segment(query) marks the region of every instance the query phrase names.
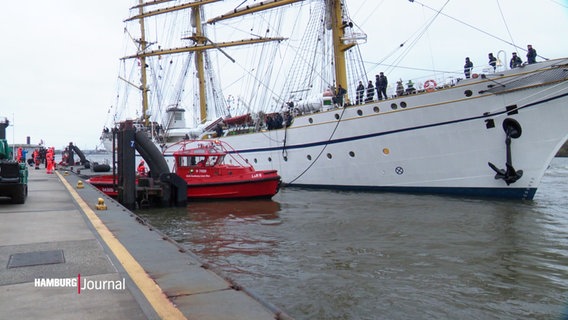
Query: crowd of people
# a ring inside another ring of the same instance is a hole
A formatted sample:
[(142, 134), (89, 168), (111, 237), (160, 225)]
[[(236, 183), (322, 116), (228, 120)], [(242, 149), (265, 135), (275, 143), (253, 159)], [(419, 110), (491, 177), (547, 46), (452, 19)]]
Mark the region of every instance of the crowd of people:
[(30, 166), (34, 167), (36, 170), (40, 169), (40, 165), (43, 164), (45, 165), (46, 171), (49, 175), (50, 174), (54, 173), (55, 167), (55, 151), (54, 147), (46, 148), (42, 146), (33, 150), (31, 158), (27, 159), (28, 150), (21, 147), (17, 147), (16, 157), (16, 161), (20, 163), (26, 163)]
[[(534, 49), (530, 43), (527, 47), (527, 51), (526, 58), (527, 56), (526, 64), (532, 64), (536, 63), (536, 59), (537, 55), (536, 49)], [(523, 62), (516, 52), (513, 52), (509, 64), (510, 69), (514, 69), (523, 65)], [(473, 63), (469, 57), (465, 57), (464, 72), (465, 78), (471, 78), (471, 73), (473, 69)], [(497, 58), (492, 53), (488, 53), (488, 59), (489, 59), (488, 63), (493, 69), (494, 72), (497, 67), (498, 62)]]
[[(388, 99), (387, 93), (388, 79), (381, 71), (376, 77), (375, 82), (369, 80), (366, 86), (361, 80), (356, 88), (356, 95), (355, 104), (361, 104), (374, 101), (376, 91), (378, 100)], [(414, 88), (414, 84), (410, 79), (406, 84), (406, 89), (401, 80), (397, 82), (395, 92), (397, 96), (416, 93), (416, 88)], [(335, 93), (333, 101), (336, 106), (345, 106), (350, 104), (344, 100), (347, 92), (339, 83), (337, 90), (331, 90)], [(466, 57), (464, 67), (464, 75), (467, 80), (476, 74), (473, 74), (474, 65), (470, 57)], [(527, 45), (526, 64), (531, 64), (536, 63), (537, 52), (531, 45)], [(509, 64), (511, 69), (523, 66), (523, 60), (518, 56), (516, 52), (513, 52)], [(488, 53), (488, 65), (496, 71), (498, 64), (498, 60), (492, 53)], [(424, 87), (427, 92), (430, 87), (425, 82)], [(427, 80), (435, 83), (433, 80)]]
[(378, 100), (389, 99), (386, 92), (388, 85), (388, 78), (381, 72), (376, 75), (375, 83), (374, 85), (372, 80), (369, 80), (366, 88), (362, 81), (359, 81), (359, 85), (356, 89), (356, 104), (360, 104), (374, 101), (374, 95), (376, 90), (377, 94)]

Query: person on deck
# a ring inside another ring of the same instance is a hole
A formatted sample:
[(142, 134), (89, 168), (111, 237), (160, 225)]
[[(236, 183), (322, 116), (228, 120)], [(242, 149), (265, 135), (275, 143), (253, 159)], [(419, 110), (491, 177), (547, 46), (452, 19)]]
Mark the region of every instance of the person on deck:
[(397, 81), (396, 92), (397, 96), (401, 96), (404, 95), (405, 90), (404, 88), (402, 79), (399, 79), (399, 81)]
[(363, 99), (365, 91), (365, 87), (362, 82), (363, 81), (360, 81), (356, 92), (356, 104), (358, 105), (363, 103)]
[(473, 64), (469, 57), (466, 57), (465, 60), (464, 68), (464, 72), (466, 79), (469, 79), (471, 76), (471, 72), (473, 69)]
[(218, 123), (215, 128), (216, 136), (217, 137), (222, 137), (224, 132), (221, 123)]
[(532, 64), (536, 63), (536, 59), (537, 53), (535, 49), (534, 49), (531, 44), (527, 45), (527, 60), (528, 64)]
[(518, 57), (516, 52), (513, 52), (512, 55), (512, 57), (510, 61), (510, 67), (511, 69), (516, 68), (522, 66), (522, 60), (519, 56)]
[(373, 101), (375, 88), (372, 81), (370, 80), (369, 80), (367, 88), (367, 93), (366, 97), (365, 102), (368, 103)]
[(496, 70), (497, 61), (496, 57), (494, 57), (493, 53), (489, 53), (488, 55), (489, 61), (489, 65), (493, 67), (494, 73)]
[(347, 90), (343, 88), (341, 84), (339, 84), (337, 89), (336, 98), (336, 103), (339, 107), (343, 107), (344, 105), (344, 97), (347, 93)]
[(407, 94), (414, 94), (416, 93), (416, 89), (414, 88), (414, 84), (411, 79), (407, 83), (406, 95)]
[(387, 97), (386, 91), (388, 84), (388, 80), (386, 76), (385, 76), (383, 72), (380, 72), (380, 74), (376, 76), (376, 89), (377, 87), (378, 100), (382, 100), (383, 96), (386, 101)]

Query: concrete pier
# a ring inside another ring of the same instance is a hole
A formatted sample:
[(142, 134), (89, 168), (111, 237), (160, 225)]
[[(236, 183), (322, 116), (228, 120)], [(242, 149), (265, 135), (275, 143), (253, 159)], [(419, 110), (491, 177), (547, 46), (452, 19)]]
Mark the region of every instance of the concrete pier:
[[(61, 171), (52, 174), (31, 169), (29, 180), (29, 197), (24, 205), (11, 205), (8, 199), (0, 199), (0, 319), (248, 319), (290, 319), (285, 313), (206, 268), (200, 260), (131, 212), (87, 183), (80, 187), (79, 176)], [(98, 198), (104, 198), (107, 210), (96, 210)]]

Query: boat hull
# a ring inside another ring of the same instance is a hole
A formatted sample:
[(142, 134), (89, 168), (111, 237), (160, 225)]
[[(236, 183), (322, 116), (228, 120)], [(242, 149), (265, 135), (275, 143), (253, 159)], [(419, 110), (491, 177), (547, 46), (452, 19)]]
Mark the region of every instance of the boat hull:
[(204, 183), (196, 184), (188, 183), (187, 191), (188, 199), (202, 200), (225, 199), (272, 198), (279, 190), (280, 181), (279, 176), (275, 178), (273, 178), (258, 180), (246, 180), (232, 182), (216, 183)]
[(118, 197), (118, 191), (115, 187), (117, 180), (113, 175), (102, 175), (100, 176), (94, 176), (90, 178), (86, 181), (107, 195), (113, 197)]
[[(558, 59), (531, 65), (497, 74), (462, 81), (453, 87), (426, 93), (407, 95), (382, 101), (298, 116), (289, 128), (221, 137), (258, 170), (278, 170), (284, 185), (353, 190), (371, 190), (420, 193), (435, 193), (522, 199), (533, 199), (545, 170), (556, 153), (568, 137), (568, 59)], [(511, 183), (499, 178), (489, 163), (506, 170), (508, 162), (517, 171), (522, 171), (522, 177)], [(520, 125), (522, 133), (519, 137), (510, 139), (509, 153), (506, 142), (507, 136), (503, 126), (510, 118)]]
[[(267, 199), (271, 198), (279, 191), (280, 183), (280, 177), (275, 172), (256, 179), (251, 177), (245, 179), (241, 178), (238, 180), (212, 181), (208, 179), (210, 181), (189, 182), (187, 185), (187, 196), (189, 200), (228, 199)], [(112, 197), (118, 197), (118, 192), (113, 181), (114, 179), (112, 175), (104, 175), (92, 177), (86, 181), (91, 184), (104, 193)]]

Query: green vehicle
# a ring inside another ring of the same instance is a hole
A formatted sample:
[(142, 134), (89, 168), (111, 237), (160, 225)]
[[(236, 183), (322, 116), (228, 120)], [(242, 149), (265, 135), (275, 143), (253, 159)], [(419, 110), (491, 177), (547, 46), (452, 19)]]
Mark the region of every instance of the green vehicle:
[(13, 151), (6, 139), (6, 129), (10, 122), (5, 118), (0, 118), (0, 197), (10, 197), (13, 204), (24, 204), (27, 197), (28, 191), (27, 183), (28, 181), (28, 171), (26, 163), (19, 163), (13, 159)]

